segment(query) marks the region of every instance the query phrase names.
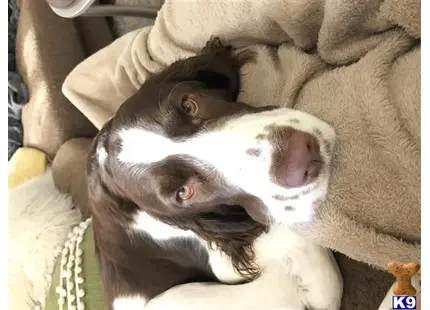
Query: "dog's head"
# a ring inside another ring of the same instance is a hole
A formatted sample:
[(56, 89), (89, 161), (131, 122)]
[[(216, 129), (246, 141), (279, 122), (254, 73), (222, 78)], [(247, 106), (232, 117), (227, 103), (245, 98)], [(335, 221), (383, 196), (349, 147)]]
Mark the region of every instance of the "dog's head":
[(198, 56), (177, 62), (147, 81), (138, 92), (123, 104), (116, 114), (101, 130), (94, 142), (89, 164), (90, 201), (93, 215), (101, 221), (119, 223), (128, 229), (139, 229), (141, 214), (147, 214), (166, 223), (193, 231), (209, 241), (213, 241), (234, 258), (244, 261), (252, 241), (272, 222), (290, 222), (308, 220), (314, 204), (325, 195), (329, 173), (330, 158), (335, 136), (333, 129), (322, 121), (308, 114), (291, 109), (274, 107), (256, 108), (237, 101), (240, 80), (239, 69), (244, 60), (250, 60), (249, 54), (244, 53), (234, 56), (228, 48), (218, 47)]

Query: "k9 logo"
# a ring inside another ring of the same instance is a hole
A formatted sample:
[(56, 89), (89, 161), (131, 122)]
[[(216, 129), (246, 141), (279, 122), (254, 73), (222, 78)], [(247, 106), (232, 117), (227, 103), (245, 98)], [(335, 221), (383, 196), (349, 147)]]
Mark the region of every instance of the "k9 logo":
[(399, 296), (393, 296), (392, 303), (392, 310), (399, 310), (403, 309), (416, 310), (417, 305), (416, 304), (416, 296), (403, 296), (397, 295)]

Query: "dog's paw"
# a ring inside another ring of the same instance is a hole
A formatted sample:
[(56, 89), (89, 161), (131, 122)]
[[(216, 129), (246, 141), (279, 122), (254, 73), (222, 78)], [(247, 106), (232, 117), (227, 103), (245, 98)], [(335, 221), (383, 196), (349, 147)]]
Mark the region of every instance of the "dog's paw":
[(202, 50), (202, 54), (207, 54), (216, 51), (229, 51), (232, 49), (231, 45), (227, 45), (223, 43), (221, 39), (217, 36), (211, 36), (209, 40), (207, 42), (205, 46)]

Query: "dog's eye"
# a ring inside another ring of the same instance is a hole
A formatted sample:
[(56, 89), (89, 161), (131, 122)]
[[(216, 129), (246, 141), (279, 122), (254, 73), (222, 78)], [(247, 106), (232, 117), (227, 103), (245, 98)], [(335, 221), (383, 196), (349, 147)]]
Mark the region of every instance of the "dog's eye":
[(176, 194), (178, 199), (182, 200), (186, 200), (191, 199), (194, 194), (194, 189), (190, 186), (183, 186), (178, 190)]
[(196, 102), (194, 100), (188, 99), (184, 99), (181, 104), (181, 108), (184, 113), (188, 115), (194, 116), (197, 115), (198, 110), (198, 106)]

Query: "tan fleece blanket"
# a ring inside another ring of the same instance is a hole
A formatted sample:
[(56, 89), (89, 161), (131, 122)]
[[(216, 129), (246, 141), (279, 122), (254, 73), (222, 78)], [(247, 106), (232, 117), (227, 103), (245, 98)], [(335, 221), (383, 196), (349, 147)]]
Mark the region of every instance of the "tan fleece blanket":
[(312, 223), (297, 225), (297, 229), (323, 245), (357, 260), (385, 269), (387, 264), (394, 260), (420, 262), (420, 69), (420, 2), (416, 0), (354, 1), (315, 0), (219, 1), (194, 0), (190, 1), (167, 1), (161, 10), (154, 26), (132, 32), (120, 38), (76, 67), (64, 82), (63, 91), (67, 98), (99, 128), (112, 116), (123, 101), (134, 93), (149, 75), (178, 59), (192, 56), (201, 49), (211, 35), (217, 35), (237, 47), (250, 47), (258, 53), (258, 61), (243, 68), (243, 90), (239, 99), (255, 106), (276, 105), (291, 107), (311, 113), (334, 125), (338, 136), (329, 195)]

